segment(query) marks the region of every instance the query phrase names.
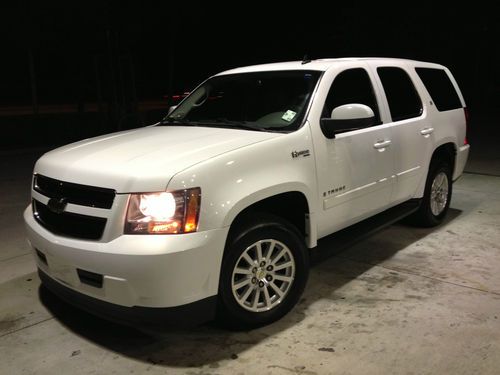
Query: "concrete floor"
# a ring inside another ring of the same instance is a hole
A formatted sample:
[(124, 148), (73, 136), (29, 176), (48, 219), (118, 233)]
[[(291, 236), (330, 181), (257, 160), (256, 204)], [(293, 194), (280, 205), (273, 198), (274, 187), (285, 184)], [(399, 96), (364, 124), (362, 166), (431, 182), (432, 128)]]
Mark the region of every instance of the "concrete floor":
[[(0, 178), (0, 374), (166, 374), (498, 374), (500, 366), (500, 225), (500, 177), (467, 174), (456, 183), (449, 218), (445, 224), (436, 229), (419, 229), (397, 224), (315, 266), (301, 303), (282, 320), (270, 326), (248, 332), (231, 332), (209, 325), (178, 332), (144, 333), (104, 321), (70, 307), (40, 288), (34, 265), (25, 242), (21, 213), (29, 199), (29, 181), (34, 155), (21, 155), (0, 158), (0, 168), (11, 171)], [(329, 247), (327, 239), (320, 246)]]

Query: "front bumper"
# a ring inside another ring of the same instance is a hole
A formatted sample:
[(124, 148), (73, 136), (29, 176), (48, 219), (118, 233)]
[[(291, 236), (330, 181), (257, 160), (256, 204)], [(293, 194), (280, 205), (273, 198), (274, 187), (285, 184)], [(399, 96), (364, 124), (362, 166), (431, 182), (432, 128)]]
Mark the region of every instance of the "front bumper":
[[(116, 310), (131, 308), (135, 311), (145, 308), (178, 308), (195, 302), (213, 298), (217, 295), (220, 269), (225, 241), (228, 228), (178, 235), (122, 235), (107, 242), (88, 241), (58, 236), (43, 228), (33, 217), (31, 205), (24, 212), (28, 238), (38, 267), (44, 276), (41, 280), (58, 294), (61, 289), (82, 295), (83, 300), (93, 299), (116, 306)], [(80, 272), (82, 271), (102, 276), (101, 286), (96, 286), (82, 278)], [(50, 287), (55, 284), (62, 288)]]
[(76, 307), (100, 317), (120, 323), (128, 325), (143, 327), (187, 327), (207, 322), (215, 318), (217, 297), (213, 296), (188, 304), (176, 307), (162, 308), (155, 308), (135, 306), (133, 307), (125, 307), (100, 300), (78, 292), (64, 285), (53, 279), (40, 269), (38, 269), (38, 274), (43, 285), (54, 294), (68, 303)]

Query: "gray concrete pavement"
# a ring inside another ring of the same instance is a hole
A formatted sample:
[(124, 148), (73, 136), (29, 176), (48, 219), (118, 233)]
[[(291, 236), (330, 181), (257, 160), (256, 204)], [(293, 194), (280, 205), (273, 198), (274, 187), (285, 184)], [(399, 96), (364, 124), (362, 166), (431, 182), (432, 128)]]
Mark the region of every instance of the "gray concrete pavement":
[[(419, 229), (400, 224), (394, 225), (315, 266), (301, 303), (282, 320), (270, 326), (248, 332), (231, 332), (209, 325), (182, 331), (144, 333), (104, 321), (70, 307), (39, 287), (34, 265), (25, 242), (21, 214), (29, 199), (29, 185), (32, 156), (21, 156), (0, 161), (0, 166), (11, 171), (0, 180), (0, 374), (197, 374), (497, 374), (500, 367), (500, 226), (500, 177), (467, 174), (456, 183), (449, 220), (437, 229)], [(328, 239), (320, 243), (323, 248), (329, 247)]]

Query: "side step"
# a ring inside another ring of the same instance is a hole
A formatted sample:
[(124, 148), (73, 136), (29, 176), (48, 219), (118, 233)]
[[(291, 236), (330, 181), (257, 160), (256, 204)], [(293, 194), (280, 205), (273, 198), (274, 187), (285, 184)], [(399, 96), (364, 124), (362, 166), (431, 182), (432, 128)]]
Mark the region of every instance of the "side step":
[(336, 254), (337, 254), (356, 243), (370, 236), (384, 228), (400, 220), (418, 210), (421, 200), (419, 199), (412, 199), (389, 209), (344, 229), (318, 240), (318, 246), (311, 250), (311, 264), (313, 265), (321, 262)]

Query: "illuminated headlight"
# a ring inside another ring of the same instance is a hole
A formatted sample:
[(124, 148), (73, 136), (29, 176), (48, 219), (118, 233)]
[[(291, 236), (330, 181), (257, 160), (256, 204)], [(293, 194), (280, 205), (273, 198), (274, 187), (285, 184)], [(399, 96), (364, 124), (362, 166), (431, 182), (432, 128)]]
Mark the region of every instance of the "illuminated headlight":
[(137, 194), (131, 194), (128, 205), (125, 229), (125, 234), (173, 234), (194, 232), (197, 230), (201, 196), (201, 191), (199, 187), (190, 189), (168, 192), (149, 193)]

